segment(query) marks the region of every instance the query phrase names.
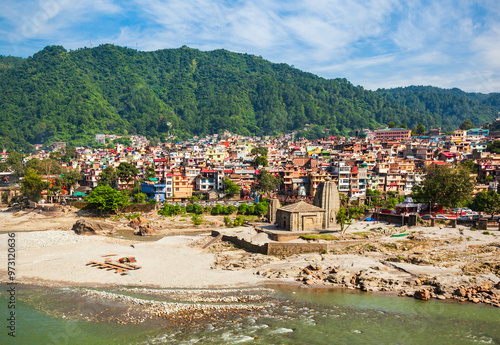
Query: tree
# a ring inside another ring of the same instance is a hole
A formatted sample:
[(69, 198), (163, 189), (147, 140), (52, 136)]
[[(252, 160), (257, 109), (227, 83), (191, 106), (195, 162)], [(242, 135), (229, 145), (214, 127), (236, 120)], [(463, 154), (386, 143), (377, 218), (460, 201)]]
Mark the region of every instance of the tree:
[(392, 121), (391, 121), (388, 123), (388, 127), (391, 128), (395, 128), (396, 126), (394, 122)]
[(81, 179), (81, 175), (79, 171), (77, 170), (72, 170), (65, 171), (62, 177), (60, 177), (61, 185), (69, 190), (70, 189)]
[(91, 208), (96, 208), (104, 212), (110, 212), (119, 213), (117, 212), (130, 204), (129, 197), (125, 192), (117, 190), (108, 185), (102, 185), (95, 188), (85, 199)]
[(65, 148), (65, 156), (67, 156), (72, 159), (76, 158), (77, 156), (77, 152), (75, 147), (73, 146), (69, 146)]
[(15, 172), (19, 175), (22, 173), (23, 169), (23, 158), (21, 153), (15, 152), (11, 152), (13, 153), (10, 153), (6, 161), (7, 165), (11, 168), (11, 170)]
[(380, 201), (381, 197), (381, 193), (380, 190), (376, 189), (372, 190), (373, 189), (367, 189), (366, 192), (366, 196), (370, 203), (370, 206), (373, 207), (381, 206), (381, 202)]
[(116, 170), (112, 166), (108, 166), (100, 173), (99, 178), (97, 182), (98, 186), (108, 185), (109, 186), (115, 186), (118, 177), (117, 176)]
[(154, 167), (155, 166), (149, 165), (146, 167), (145, 174), (145, 179), (148, 180), (152, 178), (156, 178), (156, 173)]
[(268, 159), (267, 161), (268, 150), (266, 147), (260, 146), (252, 149), (251, 153), (255, 156), (254, 161), (254, 165), (257, 167), (261, 166), (266, 167), (268, 166)]
[(31, 168), (27, 168), (24, 178), (21, 182), (21, 191), (23, 195), (32, 201), (36, 201), (40, 200), (41, 196), (41, 192), (45, 189), (49, 188), (50, 184), (42, 180), (35, 170)]
[(120, 163), (116, 170), (116, 173), (119, 179), (128, 183), (136, 178), (139, 173), (139, 170), (132, 164), (127, 162), (123, 162), (121, 163)]
[(485, 191), (478, 193), (475, 197), (471, 206), (471, 209), (489, 214), (492, 217), (500, 213), (500, 194), (495, 191)]
[(416, 134), (419, 135), (424, 135), (425, 133), (425, 127), (422, 123), (418, 123), (416, 130)]
[(460, 126), (460, 129), (464, 130), (468, 130), (474, 128), (474, 126), (472, 124), (470, 119), (465, 119), (467, 120), (464, 120)]
[[(336, 218), (337, 224), (341, 225), (340, 226), (342, 236), (343, 235), (347, 229), (348, 226), (352, 224), (352, 223), (346, 210), (346, 208), (342, 207), (340, 207), (337, 213)], [(347, 224), (347, 228), (346, 226)]]
[(62, 166), (54, 159), (48, 159), (40, 160), (35, 158), (28, 161), (26, 166), (30, 168), (32, 168), (38, 173), (44, 175), (52, 175), (61, 174), (63, 171)]
[(268, 210), (268, 204), (263, 202), (258, 202), (260, 203), (255, 204), (254, 209), (254, 213), (257, 215), (263, 216), (263, 215), (267, 214)]
[(232, 196), (240, 192), (240, 187), (233, 182), (233, 181), (226, 177), (225, 177), (223, 181), (224, 189), (227, 195)]
[(487, 147), (486, 151), (497, 154), (500, 154), (500, 140), (494, 140), (492, 143), (487, 145)]
[(363, 215), (364, 209), (364, 208), (359, 206), (346, 208), (348, 207), (340, 207), (337, 213), (336, 218), (337, 224), (339, 224), (341, 229), (341, 233), (343, 236), (348, 227), (352, 224), (352, 220), (358, 218), (362, 215)]
[(471, 177), (471, 173), (468, 167), (461, 165), (454, 167), (443, 165), (437, 165), (433, 164), (426, 168), (426, 174), (423, 182), (419, 185), (414, 186), (413, 190), (415, 199), (419, 199), (430, 202), (433, 204), (437, 203), (446, 207), (450, 207), (461, 206), (470, 200), (475, 184)]
[(275, 176), (264, 169), (263, 168), (257, 176), (257, 189), (264, 193), (266, 193), (274, 190), (277, 189), (281, 182), (281, 178), (279, 177), (275, 177)]
[(477, 173), (477, 170), (475, 164), (473, 160), (466, 160), (460, 163), (463, 166), (467, 167), (470, 171), (472, 173)]
[(256, 156), (254, 159), (254, 165), (257, 167), (267, 167), (268, 165), (268, 163), (267, 156)]

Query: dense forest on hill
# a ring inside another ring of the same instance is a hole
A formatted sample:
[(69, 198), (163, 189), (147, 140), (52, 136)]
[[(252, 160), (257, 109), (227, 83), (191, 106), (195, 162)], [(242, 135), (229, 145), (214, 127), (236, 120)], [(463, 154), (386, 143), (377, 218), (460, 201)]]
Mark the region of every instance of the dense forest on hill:
[(245, 135), (275, 135), (301, 129), (308, 123), (317, 130), (327, 128), (323, 135), (347, 135), (358, 128), (372, 128), (392, 122), (398, 125), (405, 123), (411, 128), (422, 122), (427, 128), (441, 127), (445, 130), (456, 128), (460, 122), (468, 118), (476, 125), (489, 121), (496, 117), (498, 98), (489, 100), (491, 96), (478, 94), (474, 97), (459, 90), (455, 92), (435, 88), (424, 91), (400, 89), (371, 91), (353, 85), (345, 79), (325, 79), (284, 64), (274, 64), (256, 56), (219, 50), (204, 52), (186, 47), (145, 52), (107, 44), (91, 49), (86, 48), (68, 52), (62, 46), (50, 46), (28, 58), (0, 57), (0, 145), (8, 149), (14, 148), (28, 150), (32, 144), (65, 141), (73, 145), (89, 145), (96, 133), (139, 134), (160, 142), (169, 131), (181, 138), (220, 132), (226, 130)]
[(445, 89), (429, 86), (410, 86), (405, 88), (380, 89), (375, 92), (389, 102), (405, 106), (413, 110), (432, 115), (435, 114), (439, 116), (433, 127), (442, 127), (444, 131), (457, 128), (460, 123), (469, 118), (473, 124), (478, 125), (488, 122), (496, 118), (500, 107), (500, 93), (487, 94), (477, 93), (467, 93), (457, 88), (451, 89)]

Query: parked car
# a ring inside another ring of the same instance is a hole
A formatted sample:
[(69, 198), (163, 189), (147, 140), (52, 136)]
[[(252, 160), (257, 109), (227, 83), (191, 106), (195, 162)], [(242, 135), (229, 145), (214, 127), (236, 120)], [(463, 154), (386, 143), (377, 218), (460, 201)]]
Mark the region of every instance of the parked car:
[(464, 215), (459, 217), (458, 216), (457, 220), (466, 221), (471, 220), (470, 216), (466, 215)]
[(424, 220), (430, 220), (432, 217), (433, 216), (429, 214), (425, 214), (420, 217), (420, 218)]
[(437, 215), (436, 215), (432, 218), (437, 219), (449, 219), (449, 218), (443, 215), (439, 214)]

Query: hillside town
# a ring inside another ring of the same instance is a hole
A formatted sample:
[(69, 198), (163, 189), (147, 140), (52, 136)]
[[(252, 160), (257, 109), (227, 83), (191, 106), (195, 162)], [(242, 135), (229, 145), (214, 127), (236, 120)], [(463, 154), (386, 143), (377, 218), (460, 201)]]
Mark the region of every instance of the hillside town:
[[(141, 136), (130, 136), (129, 145), (112, 142), (118, 138), (113, 135), (97, 134), (94, 140), (101, 144), (110, 143), (109, 148), (96, 148), (76, 147), (76, 157), (65, 162), (59, 159), (58, 163), (68, 171), (77, 171), (81, 176), (75, 184), (52, 193), (48, 190), (41, 191), (43, 202), (63, 202), (84, 197), (97, 186), (106, 168), (117, 168), (125, 162), (136, 168), (137, 175), (125, 180), (118, 178), (112, 184), (117, 189), (129, 189), (139, 185), (148, 201), (165, 202), (184, 202), (195, 196), (200, 199), (215, 200), (226, 196), (225, 190), (227, 178), (239, 188), (239, 199), (253, 199), (257, 194), (257, 176), (261, 170), (266, 170), (281, 181), (272, 192), (290, 200), (312, 200), (318, 186), (328, 175), (337, 183), (339, 193), (351, 200), (365, 199), (368, 191), (379, 191), (383, 195), (407, 196), (412, 193), (412, 188), (422, 180), (423, 168), (432, 165), (453, 165), (465, 161), (473, 161), (476, 173), (470, 175), (476, 182), (474, 193), (498, 189), (500, 177), (500, 155), (487, 151), (487, 145), (495, 141), (497, 133), (489, 133), (489, 129), (475, 128), (467, 130), (457, 129), (451, 134), (445, 135), (434, 129), (422, 136), (411, 136), (411, 131), (403, 128), (385, 128), (374, 130), (358, 130), (356, 138), (332, 137), (315, 140), (295, 139), (294, 133), (275, 138), (247, 137), (229, 133), (194, 138), (181, 142), (169, 142), (156, 146), (151, 146), (148, 140)], [(49, 147), (39, 150), (32, 154), (23, 156), (23, 166), (33, 159), (44, 160), (62, 156), (53, 153), (65, 152), (66, 142), (55, 142)], [(3, 171), (4, 201), (10, 202), (19, 195), (17, 180), (14, 171)], [(42, 179), (52, 184), (58, 175), (42, 174)], [(3, 152), (1, 158), (4, 163), (10, 154)]]

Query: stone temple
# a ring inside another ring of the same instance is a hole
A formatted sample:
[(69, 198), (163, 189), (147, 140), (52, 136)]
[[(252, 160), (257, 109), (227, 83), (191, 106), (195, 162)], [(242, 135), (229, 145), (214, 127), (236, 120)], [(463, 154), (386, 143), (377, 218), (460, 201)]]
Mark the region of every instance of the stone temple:
[(335, 182), (330, 179), (332, 178), (326, 177), (324, 182), (320, 183), (318, 187), (313, 201), (313, 205), (317, 206), (325, 210), (326, 212), (322, 229), (328, 229), (336, 225), (336, 215), (340, 207), (340, 201), (339, 197), (338, 188)]
[(338, 212), (340, 205), (338, 190), (336, 183), (327, 177), (324, 182), (320, 183), (317, 189), (314, 200), (312, 205), (302, 201), (289, 205), (283, 207), (279, 207), (279, 202), (275, 199), (272, 200), (269, 207), (269, 219), (272, 223), (276, 223), (279, 228), (290, 231), (306, 231), (330, 229), (336, 226), (336, 213)]

